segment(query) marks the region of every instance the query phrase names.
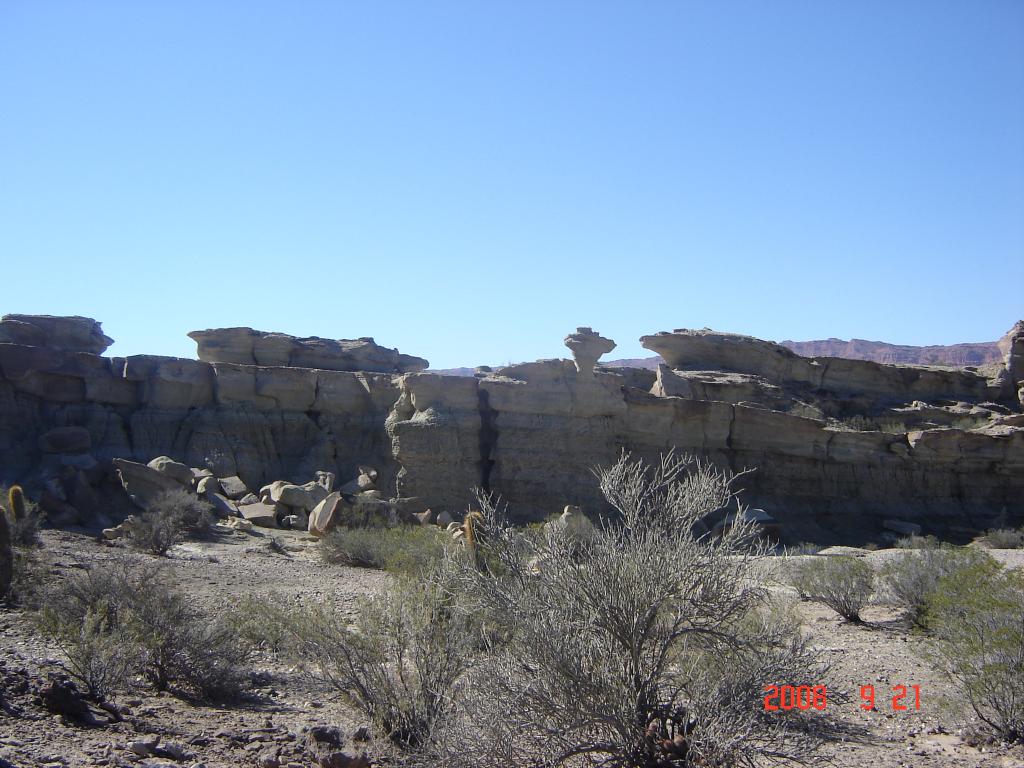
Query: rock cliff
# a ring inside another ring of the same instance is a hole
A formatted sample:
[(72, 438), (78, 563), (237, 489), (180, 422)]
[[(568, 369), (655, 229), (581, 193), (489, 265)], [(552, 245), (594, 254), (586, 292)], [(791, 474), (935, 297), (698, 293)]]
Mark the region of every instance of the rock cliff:
[(521, 520), (541, 520), (571, 504), (594, 516), (604, 511), (591, 470), (614, 459), (622, 447), (649, 458), (672, 448), (696, 453), (735, 470), (757, 468), (743, 479), (749, 502), (770, 512), (787, 538), (860, 542), (880, 533), (885, 518), (910, 519), (932, 533), (960, 538), (990, 525), (1000, 513), (1011, 524), (1024, 519), (1024, 323), (1019, 323), (1001, 342), (1005, 362), (993, 373), (799, 356), (779, 345), (733, 334), (684, 330), (644, 337), (643, 344), (667, 361), (656, 371), (596, 366), (615, 343), (584, 327), (565, 339), (575, 360), (546, 360), (458, 377), (423, 373), (426, 361), (380, 347), (368, 339), (344, 343), (235, 329), (195, 332), (200, 360), (147, 356), (101, 357), (110, 341), (91, 319), (8, 317), (0, 325), (0, 441), (1, 480), (21, 482), (62, 518), (88, 521), (98, 508), (96, 492), (114, 486), (113, 459), (143, 463), (166, 456), (220, 478), (236, 477), (250, 489), (281, 479), (301, 484), (321, 470), (349, 479), (372, 465), (382, 497), (416, 497), (419, 505), (462, 513), (475, 486), (501, 494)]

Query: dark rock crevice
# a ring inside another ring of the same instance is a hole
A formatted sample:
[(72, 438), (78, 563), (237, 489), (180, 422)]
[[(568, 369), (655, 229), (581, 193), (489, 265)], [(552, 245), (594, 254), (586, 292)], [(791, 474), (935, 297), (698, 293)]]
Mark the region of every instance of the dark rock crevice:
[(480, 451), (480, 486), (486, 494), (491, 492), (490, 477), (495, 464), (494, 454), (498, 437), (498, 432), (496, 424), (497, 411), (491, 407), (487, 389), (483, 387), (478, 387), (478, 405), (480, 417), (479, 441)]

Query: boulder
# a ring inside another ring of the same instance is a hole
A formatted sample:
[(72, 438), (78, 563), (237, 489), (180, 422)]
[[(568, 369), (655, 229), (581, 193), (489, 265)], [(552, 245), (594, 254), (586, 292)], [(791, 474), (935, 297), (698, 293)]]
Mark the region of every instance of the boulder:
[(235, 503), (220, 493), (213, 492), (206, 495), (205, 498), (212, 506), (217, 517), (221, 518), (234, 517), (239, 514), (239, 508)]
[(199, 479), (196, 488), (197, 494), (204, 497), (208, 497), (213, 494), (219, 494), (223, 493), (220, 483), (216, 477), (208, 476)]
[(337, 525), (337, 517), (341, 507), (344, 503), (340, 492), (332, 492), (315, 506), (309, 516), (307, 528), (308, 532), (316, 536), (324, 536)]
[(90, 452), (92, 445), (91, 435), (86, 428), (78, 426), (66, 426), (52, 429), (42, 434), (38, 441), (39, 447), (44, 453), (53, 454), (78, 454)]
[(151, 460), (147, 465), (150, 468), (177, 481), (180, 485), (187, 488), (191, 488), (193, 483), (194, 477), (191, 468), (184, 464), (166, 456), (160, 456)]
[(257, 526), (269, 528), (277, 528), (277, 521), (278, 507), (275, 505), (261, 503), (243, 505), (238, 507), (238, 512), (242, 518)]
[(146, 465), (118, 458), (112, 462), (117, 471), (123, 487), (131, 500), (142, 509), (146, 509), (156, 495), (169, 491), (182, 489), (182, 483), (168, 475)]
[(307, 511), (314, 509), (317, 505), (327, 497), (328, 493), (324, 487), (313, 481), (302, 486), (290, 484), (284, 484), (276, 488), (271, 494), (272, 499), (288, 506), (297, 508)]
[(438, 514), (435, 521), (438, 526), (446, 528), (454, 523), (454, 519), (450, 513), (446, 510), (442, 510), (442, 512)]
[(199, 360), (208, 362), (315, 369), (334, 371), (368, 371), (386, 373), (403, 373), (419, 371), (428, 367), (428, 361), (377, 345), (372, 338), (366, 337), (355, 340), (334, 340), (317, 337), (296, 337), (285, 334), (264, 332), (245, 327), (197, 330), (187, 334), (197, 342)]
[(315, 482), (320, 485), (329, 493), (333, 491), (336, 477), (334, 472), (320, 470), (315, 472)]
[(9, 314), (0, 319), (0, 342), (45, 347), (68, 352), (81, 352), (100, 355), (113, 343), (113, 339), (106, 336), (102, 331), (101, 324), (94, 319), (78, 316), (62, 316)]
[(545, 524), (545, 528), (558, 532), (574, 540), (585, 541), (593, 537), (596, 531), (592, 523), (578, 506), (566, 505), (559, 517)]
[(237, 476), (224, 477), (219, 479), (220, 485), (223, 490), (224, 495), (231, 499), (236, 500), (244, 497), (250, 493), (244, 482)]

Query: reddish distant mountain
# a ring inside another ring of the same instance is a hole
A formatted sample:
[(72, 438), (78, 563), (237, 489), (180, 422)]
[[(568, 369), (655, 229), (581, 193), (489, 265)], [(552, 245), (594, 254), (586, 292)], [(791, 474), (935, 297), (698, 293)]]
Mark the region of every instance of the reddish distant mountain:
[[(940, 365), (951, 366), (980, 366), (999, 362), (1003, 359), (995, 342), (963, 343), (951, 345), (921, 346), (899, 345), (859, 339), (846, 340), (832, 338), (824, 340), (796, 341), (786, 340), (779, 343), (800, 355), (810, 357), (836, 357), (892, 364)], [(612, 367), (631, 367), (655, 370), (662, 359), (657, 356), (645, 358), (602, 361), (601, 365)], [(441, 374), (464, 376), (473, 376), (474, 368), (456, 368), (432, 371)]]
[(798, 342), (786, 340), (779, 343), (800, 355), (810, 357), (835, 357), (871, 361), (889, 364), (945, 365), (950, 366), (978, 366), (999, 362), (1003, 359), (995, 342), (965, 343), (950, 345), (922, 346), (896, 345), (859, 339), (844, 340), (831, 338), (824, 340)]

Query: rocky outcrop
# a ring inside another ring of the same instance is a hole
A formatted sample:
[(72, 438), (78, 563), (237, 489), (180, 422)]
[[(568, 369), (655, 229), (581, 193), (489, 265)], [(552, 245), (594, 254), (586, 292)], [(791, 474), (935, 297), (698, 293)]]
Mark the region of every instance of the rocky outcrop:
[(678, 329), (673, 332), (641, 337), (641, 344), (660, 355), (671, 369), (694, 371), (721, 371), (760, 376), (769, 382), (797, 385), (841, 396), (861, 396), (882, 401), (904, 402), (915, 399), (981, 400), (999, 397), (999, 392), (984, 375), (972, 370), (954, 370), (922, 366), (886, 365), (866, 361), (837, 358), (804, 358), (775, 343), (737, 334), (722, 333), (705, 329), (700, 330)]
[(615, 342), (602, 336), (594, 331), (589, 327), (578, 327), (575, 333), (567, 336), (564, 341), (566, 347), (570, 349), (576, 366), (577, 372), (584, 375), (592, 375), (595, 366), (602, 355), (612, 351), (616, 346)]
[(0, 319), (0, 343), (9, 343), (49, 348), (69, 352), (82, 352), (100, 355), (113, 343), (113, 339), (106, 336), (102, 331), (101, 324), (93, 319), (77, 316), (60, 316), (9, 314)]
[[(214, 336), (228, 351), (211, 361), (148, 356), (117, 358), (30, 344), (0, 343), (0, 480), (21, 483), (63, 522), (86, 517), (83, 509), (108, 510), (104, 489), (125, 487), (140, 504), (164, 487), (193, 487), (232, 520), (247, 518), (265, 525), (311, 526), (320, 534), (336, 524), (392, 524), (430, 508), (438, 521), (456, 517), (472, 503), (474, 485), (501, 496), (519, 520), (542, 520), (572, 504), (594, 520), (606, 513), (591, 470), (614, 461), (623, 447), (645, 458), (676, 447), (736, 471), (757, 467), (742, 480), (749, 498), (796, 540), (850, 541), (881, 533), (883, 520), (898, 518), (932, 533), (955, 536), (986, 527), (1004, 510), (1008, 524), (1024, 522), (1024, 411), (1019, 400), (1021, 328), (1008, 335), (1004, 366), (991, 379), (977, 370), (884, 365), (830, 358), (804, 359), (771, 342), (709, 331), (682, 331), (643, 338), (668, 361), (656, 371), (605, 368), (595, 362), (614, 343), (585, 328), (567, 338), (576, 360), (548, 360), (476, 372), (474, 377), (296, 368), (293, 345), (254, 332)], [(262, 500), (248, 491), (263, 488)]]
[(316, 337), (296, 337), (285, 334), (264, 332), (245, 327), (193, 331), (187, 335), (197, 342), (199, 359), (204, 362), (279, 367), (286, 367), (340, 371), (367, 371), (385, 373), (405, 373), (419, 371), (428, 367), (428, 361), (377, 345), (373, 338), (365, 337), (354, 340), (335, 340)]

